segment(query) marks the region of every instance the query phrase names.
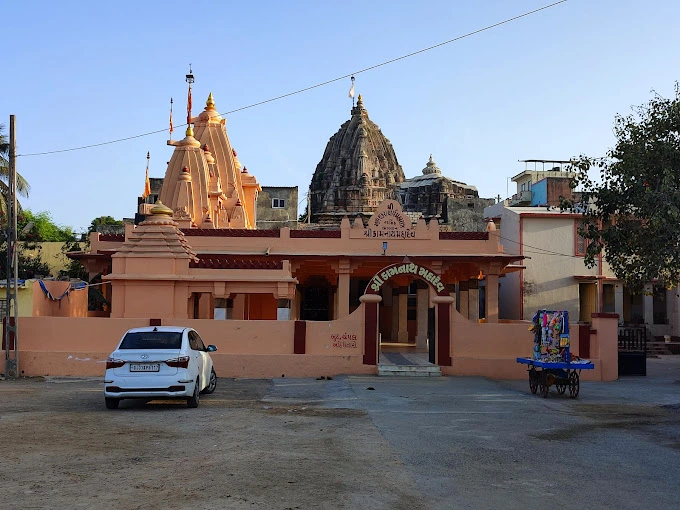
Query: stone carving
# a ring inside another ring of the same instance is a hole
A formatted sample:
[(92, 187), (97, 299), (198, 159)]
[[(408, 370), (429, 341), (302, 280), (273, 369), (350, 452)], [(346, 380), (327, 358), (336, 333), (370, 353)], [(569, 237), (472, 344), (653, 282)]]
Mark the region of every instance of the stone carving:
[(405, 179), (403, 170), (389, 141), (369, 118), (360, 95), (356, 106), (351, 111), (352, 117), (340, 127), (339, 131), (330, 138), (324, 154), (315, 171), (310, 188), (311, 215), (312, 222), (339, 224), (345, 214), (358, 215), (367, 218), (375, 211), (381, 201), (393, 195), (392, 189), (387, 187), (387, 182), (400, 183)]

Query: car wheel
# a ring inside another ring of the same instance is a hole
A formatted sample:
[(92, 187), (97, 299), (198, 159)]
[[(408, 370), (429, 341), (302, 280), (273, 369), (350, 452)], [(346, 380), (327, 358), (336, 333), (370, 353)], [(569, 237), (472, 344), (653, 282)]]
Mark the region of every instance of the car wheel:
[(217, 377), (215, 372), (213, 368), (211, 371), (209, 383), (207, 387), (202, 391), (202, 393), (207, 394), (211, 394), (215, 391), (217, 382)]
[(199, 384), (199, 379), (197, 378), (195, 385), (194, 391), (192, 397), (188, 398), (187, 401), (187, 406), (190, 408), (197, 408), (199, 404), (199, 398), (200, 400), (199, 393), (200, 395)]
[(114, 398), (105, 397), (105, 402), (107, 410), (108, 409), (117, 409), (119, 405), (120, 399)]

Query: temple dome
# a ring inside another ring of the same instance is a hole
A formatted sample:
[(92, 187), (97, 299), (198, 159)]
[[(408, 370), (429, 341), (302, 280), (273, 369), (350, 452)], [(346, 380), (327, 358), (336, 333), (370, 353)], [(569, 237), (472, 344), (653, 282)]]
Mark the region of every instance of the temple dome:
[(398, 161), (392, 145), (374, 122), (370, 120), (360, 94), (357, 103), (351, 110), (351, 119), (342, 124), (339, 130), (330, 138), (323, 155), (315, 170), (310, 187), (310, 197), (312, 221), (340, 221), (345, 214), (356, 214), (371, 215), (383, 199), (392, 198), (394, 185), (405, 181), (404, 172)]

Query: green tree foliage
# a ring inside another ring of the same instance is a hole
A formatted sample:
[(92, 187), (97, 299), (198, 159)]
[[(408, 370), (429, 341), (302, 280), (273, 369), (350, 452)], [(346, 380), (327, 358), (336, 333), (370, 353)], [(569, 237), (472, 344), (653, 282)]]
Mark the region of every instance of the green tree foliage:
[(19, 216), (17, 223), (17, 228), (20, 233), (29, 223), (33, 222), (33, 227), (26, 232), (20, 235), (21, 240), (40, 242), (71, 242), (77, 239), (71, 227), (61, 226), (55, 224), (49, 212), (45, 212), (33, 213), (29, 210), (24, 210)]
[[(8, 213), (9, 195), (9, 189), (8, 185), (9, 179), (9, 150), (10, 146), (8, 138), (4, 133), (5, 126), (0, 123), (0, 224), (6, 225)], [(21, 175), (17, 173), (17, 193), (24, 197), (28, 197), (30, 187), (28, 183)], [(19, 202), (17, 202), (19, 212), (21, 209)]]
[[(43, 261), (39, 254), (36, 256), (26, 253), (21, 245), (18, 245), (18, 277), (21, 279), (27, 279), (37, 277), (50, 276), (50, 271), (49, 266)], [(3, 240), (0, 246), (0, 279), (4, 280), (14, 278), (10, 275), (8, 279), (7, 270), (7, 243)]]
[(96, 232), (98, 225), (122, 225), (124, 224), (122, 220), (116, 220), (110, 216), (103, 216), (93, 219), (88, 229), (88, 233)]
[[(680, 283), (680, 90), (676, 82), (674, 98), (664, 98), (657, 94), (646, 104), (633, 108), (633, 113), (627, 116), (617, 115), (614, 124), (616, 143), (603, 158), (580, 157), (572, 164), (580, 173), (573, 186), (581, 185), (583, 190), (581, 204), (585, 208), (583, 227), (578, 231), (588, 241), (585, 262), (591, 268), (602, 253), (618, 278), (622, 279), (631, 289), (638, 289), (655, 279), (669, 288)], [(588, 172), (591, 168), (599, 169), (600, 178), (597, 182), (589, 177)]]

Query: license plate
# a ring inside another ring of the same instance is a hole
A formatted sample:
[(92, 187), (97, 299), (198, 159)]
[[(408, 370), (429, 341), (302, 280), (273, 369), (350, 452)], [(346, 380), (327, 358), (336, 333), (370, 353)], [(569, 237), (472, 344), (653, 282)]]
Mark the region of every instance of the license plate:
[(149, 363), (144, 364), (136, 363), (132, 363), (130, 366), (130, 372), (158, 372), (160, 369), (160, 364), (156, 363), (151, 364)]

